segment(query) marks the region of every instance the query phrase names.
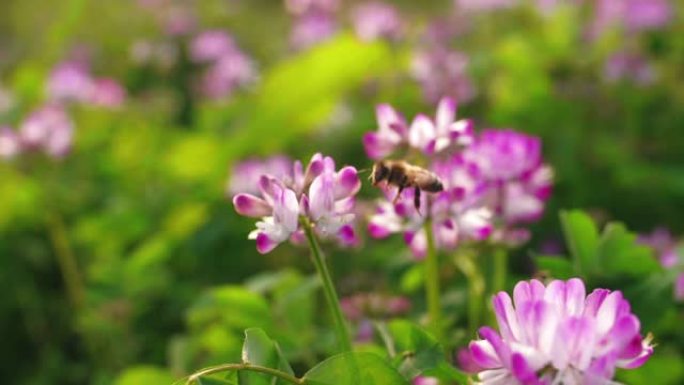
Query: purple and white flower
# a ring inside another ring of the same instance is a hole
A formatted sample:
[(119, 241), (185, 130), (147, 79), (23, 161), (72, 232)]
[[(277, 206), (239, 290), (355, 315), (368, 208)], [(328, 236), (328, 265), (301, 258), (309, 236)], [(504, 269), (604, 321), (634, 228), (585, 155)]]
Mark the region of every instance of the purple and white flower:
[(574, 278), (567, 281), (554, 280), (546, 286), (537, 280), (519, 282), (514, 289), (513, 299), (505, 292), (497, 293), (492, 301), (499, 329), (498, 333), (490, 327), (483, 327), (478, 331), (482, 339), (470, 342), (469, 348), (475, 363), (485, 369), (478, 373), (479, 383), (485, 385), (546, 384), (610, 384), (616, 368), (634, 369), (647, 361), (653, 351), (650, 337), (642, 338), (639, 319), (631, 312), (629, 303), (618, 290), (596, 289), (587, 296), (584, 284), (580, 279)]
[(440, 100), (434, 120), (423, 114), (416, 115), (409, 128), (403, 117), (387, 104), (377, 105), (376, 112), (378, 131), (364, 134), (363, 142), (367, 155), (373, 159), (381, 159), (389, 155), (399, 147), (406, 144), (421, 151), (429, 156), (436, 154), (455, 147), (468, 145), (472, 142), (473, 126), (471, 119), (463, 119), (455, 121), (456, 111), (456, 102), (452, 99), (447, 97)]
[(233, 203), (236, 210), (240, 215), (263, 218), (257, 224), (257, 229), (248, 236), (257, 241), (257, 250), (261, 253), (268, 253), (281, 243), (289, 239), (296, 240), (301, 238), (300, 217), (306, 218), (307, 222), (312, 224), (316, 233), (324, 237), (336, 237), (342, 244), (354, 244), (355, 235), (353, 229), (355, 196), (361, 185), (356, 169), (348, 166), (336, 171), (334, 159), (315, 153), (305, 171), (300, 161), (295, 162), (292, 173), (288, 175), (261, 175), (259, 182), (260, 196), (247, 193), (240, 193), (234, 196)]
[(392, 41), (398, 40), (401, 36), (403, 32), (403, 24), (401, 18), (397, 9), (392, 5), (380, 2), (371, 2), (358, 5), (352, 12), (352, 22), (357, 36), (364, 41), (372, 41), (383, 38)]

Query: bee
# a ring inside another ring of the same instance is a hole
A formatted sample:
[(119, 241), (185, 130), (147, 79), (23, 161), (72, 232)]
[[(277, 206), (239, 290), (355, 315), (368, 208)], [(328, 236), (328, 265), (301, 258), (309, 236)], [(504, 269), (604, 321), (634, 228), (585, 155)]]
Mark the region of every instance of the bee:
[(439, 177), (430, 171), (414, 165), (402, 160), (384, 160), (374, 163), (370, 177), (372, 185), (376, 186), (384, 180), (390, 185), (394, 185), (398, 187), (398, 191), (392, 203), (396, 203), (405, 188), (414, 188), (414, 205), (417, 211), (419, 211), (421, 190), (434, 193), (444, 191), (443, 184)]

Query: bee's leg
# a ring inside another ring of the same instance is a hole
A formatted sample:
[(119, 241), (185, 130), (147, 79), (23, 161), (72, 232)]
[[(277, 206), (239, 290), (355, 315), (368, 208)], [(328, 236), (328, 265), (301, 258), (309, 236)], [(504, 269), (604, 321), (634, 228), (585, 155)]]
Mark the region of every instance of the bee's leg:
[(420, 214), (421, 195), (421, 191), (420, 188), (416, 187), (415, 186), (414, 193), (414, 206), (417, 212)]
[(403, 191), (404, 187), (404, 185), (400, 185), (398, 188), (397, 194), (396, 195), (392, 202), (395, 205), (400, 197), (400, 196)]

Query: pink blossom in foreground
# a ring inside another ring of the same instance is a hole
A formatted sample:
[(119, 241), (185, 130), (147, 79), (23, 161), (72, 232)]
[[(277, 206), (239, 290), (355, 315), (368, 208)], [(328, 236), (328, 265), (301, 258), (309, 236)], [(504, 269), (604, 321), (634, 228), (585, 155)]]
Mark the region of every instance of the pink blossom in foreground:
[(398, 11), (395, 7), (389, 4), (380, 2), (361, 3), (353, 9), (352, 16), (352, 22), (357, 36), (364, 41), (372, 41), (383, 38), (390, 40), (398, 40), (403, 32), (403, 24)]
[(567, 281), (555, 280), (546, 285), (537, 280), (519, 282), (514, 289), (513, 299), (505, 292), (498, 293), (492, 301), (500, 332), (484, 326), (478, 331), (482, 339), (470, 342), (469, 348), (475, 363), (485, 369), (478, 373), (479, 383), (484, 385), (551, 384), (581, 385), (588, 384), (609, 384), (617, 368), (631, 369), (638, 367), (648, 360), (653, 351), (650, 337), (642, 338), (639, 319), (631, 312), (629, 303), (618, 290), (596, 289), (587, 296), (584, 284), (580, 279), (574, 278)]
[(516, 245), (525, 241), (527, 237), (526, 232), (510, 227), (517, 224), (536, 221), (542, 216), (546, 202), (551, 194), (553, 179), (553, 170), (542, 162), (541, 142), (539, 138), (509, 129), (503, 130), (486, 129), (477, 136), (472, 145), (465, 149), (463, 153), (464, 161), (476, 169), (482, 182), (487, 185), (486, 200), (503, 225), (495, 235), (495, 239), (503, 243)]
[(427, 235), (424, 225), (427, 219), (431, 219), (433, 237), (437, 248), (444, 250), (453, 250), (465, 240), (485, 240), (492, 232), (491, 211), (482, 205), (478, 197), (481, 191), (474, 185), (478, 182), (468, 179), (466, 175), (462, 178), (455, 175), (464, 172), (459, 163), (444, 162), (434, 169), (441, 176), (445, 191), (435, 194), (421, 193), (420, 202), (421, 213), (417, 212), (414, 206), (414, 189), (405, 190), (396, 203), (391, 203), (396, 193), (396, 189), (386, 189), (386, 199), (379, 202), (374, 215), (370, 218), (368, 227), (370, 235), (375, 238), (384, 238), (394, 233), (402, 233), (405, 241), (416, 258), (423, 258), (427, 252)]
[(237, 212), (242, 215), (262, 219), (256, 224), (257, 228), (248, 237), (256, 240), (259, 253), (268, 253), (281, 243), (289, 239), (297, 240), (302, 237), (299, 221), (299, 217), (304, 217), (313, 224), (315, 232), (321, 236), (337, 238), (346, 243), (350, 243), (350, 238), (355, 237), (351, 223), (354, 217), (355, 196), (361, 185), (355, 168), (348, 166), (336, 171), (334, 159), (315, 153), (305, 171), (300, 161), (295, 162), (292, 175), (261, 175), (259, 183), (260, 196), (246, 193), (237, 194), (232, 201)]

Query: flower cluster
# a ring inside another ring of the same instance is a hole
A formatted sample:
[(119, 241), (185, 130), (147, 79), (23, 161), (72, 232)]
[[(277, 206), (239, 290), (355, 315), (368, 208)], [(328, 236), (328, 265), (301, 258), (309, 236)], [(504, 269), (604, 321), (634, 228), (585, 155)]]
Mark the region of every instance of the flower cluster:
[(595, 5), (594, 12), (594, 20), (590, 30), (592, 34), (597, 35), (602, 33), (612, 27), (618, 27), (630, 32), (637, 32), (646, 30), (663, 28), (670, 20), (672, 16), (671, 6), (668, 0), (598, 0)]
[(233, 203), (237, 212), (242, 215), (261, 219), (256, 225), (257, 229), (250, 233), (249, 238), (256, 240), (257, 250), (261, 253), (267, 253), (274, 249), (277, 245), (290, 239), (296, 240), (302, 238), (301, 222), (312, 225), (317, 234), (326, 237), (335, 237), (344, 244), (354, 244), (356, 235), (351, 224), (354, 218), (355, 196), (361, 186), (356, 169), (349, 166), (336, 170), (334, 159), (316, 153), (306, 168), (298, 160), (294, 164), (292, 173), (279, 175), (262, 175), (258, 182), (259, 195), (241, 193), (233, 196)]
[(365, 151), (371, 159), (382, 159), (404, 148), (419, 150), (423, 157), (427, 158), (428, 167), (442, 182), (444, 190), (435, 194), (422, 194), (418, 198), (420, 212), (414, 208), (415, 188), (402, 191), (399, 201), (393, 200), (395, 192), (386, 189), (387, 199), (380, 202), (369, 223), (369, 234), (376, 238), (383, 238), (395, 233), (402, 233), (412, 252), (418, 258), (425, 256), (428, 244), (425, 222), (429, 218), (436, 248), (452, 250), (463, 240), (483, 240), (491, 237), (495, 242), (516, 246), (529, 238), (527, 229), (516, 228), (519, 224), (535, 221), (540, 217), (551, 191), (552, 170), (542, 162), (541, 143), (538, 138), (510, 130), (487, 129), (476, 135), (473, 130), (473, 122), (467, 119), (456, 120), (456, 105), (452, 99), (444, 98), (440, 101), (435, 120), (419, 114), (409, 126), (401, 115), (388, 105), (377, 106), (378, 131), (364, 135)]
[(199, 87), (202, 93), (211, 99), (220, 99), (230, 96), (236, 88), (255, 82), (257, 75), (254, 64), (250, 58), (238, 48), (232, 37), (226, 32), (218, 30), (208, 30), (198, 34), (192, 39), (189, 49), (190, 60), (198, 64), (207, 66), (201, 78)]
[(679, 301), (684, 301), (684, 260), (679, 249), (680, 245), (678, 241), (673, 237), (668, 229), (664, 228), (658, 228), (649, 234), (642, 235), (638, 238), (640, 243), (650, 246), (655, 252), (661, 265), (667, 269), (680, 269), (675, 279), (674, 290), (674, 298)]
[(62, 107), (55, 105), (47, 105), (30, 114), (20, 125), (17, 132), (8, 127), (0, 128), (0, 158), (12, 158), (23, 152), (38, 151), (43, 152), (54, 158), (60, 158), (67, 154), (71, 146), (73, 133), (73, 123)]
[(613, 378), (616, 367), (631, 369), (642, 365), (654, 351), (649, 338), (641, 338), (639, 319), (631, 312), (629, 304), (620, 291), (596, 289), (586, 297), (584, 282), (575, 278), (567, 281), (554, 280), (546, 286), (537, 280), (519, 282), (514, 289), (513, 299), (505, 292), (498, 293), (492, 300), (500, 333), (488, 327), (482, 327), (478, 332), (483, 339), (470, 342), (469, 348), (473, 359), (483, 370), (477, 374), (482, 385), (509, 384), (607, 384)]
[(422, 114), (417, 115), (409, 126), (403, 116), (387, 104), (377, 105), (376, 112), (378, 127), (377, 132), (366, 133), (363, 138), (363, 142), (366, 153), (371, 159), (381, 159), (406, 146), (416, 149), (429, 156), (451, 149), (456, 146), (469, 144), (472, 140), (473, 128), (472, 121), (465, 119), (456, 121), (456, 104), (453, 98), (444, 98), (439, 102), (435, 119)]
[(388, 319), (406, 314), (411, 308), (411, 303), (408, 298), (400, 296), (394, 296), (378, 293), (359, 293), (348, 297), (342, 298), (340, 304), (342, 311), (347, 319), (357, 325), (357, 331), (355, 339), (358, 342), (367, 342), (372, 341), (374, 334), (374, 329), (373, 320), (379, 320)]
[(66, 103), (71, 102), (87, 104), (104, 107), (113, 108), (121, 106), (126, 98), (126, 91), (117, 81), (111, 78), (97, 78), (92, 76), (87, 64), (79, 61), (67, 61), (59, 64), (53, 68), (46, 85), (46, 92), (49, 100), (60, 103)]

